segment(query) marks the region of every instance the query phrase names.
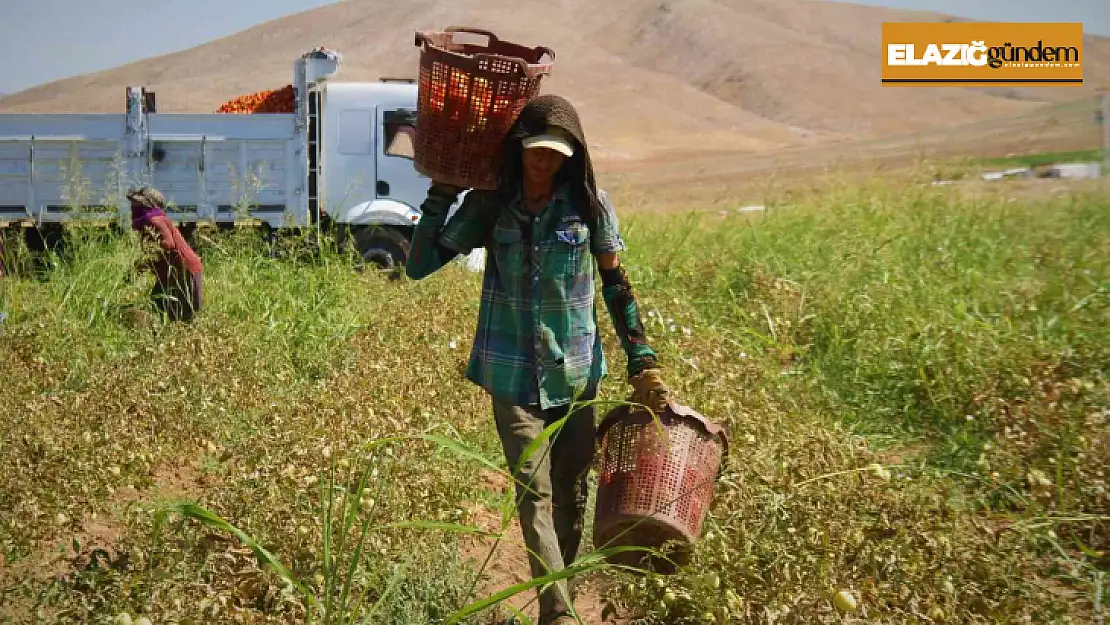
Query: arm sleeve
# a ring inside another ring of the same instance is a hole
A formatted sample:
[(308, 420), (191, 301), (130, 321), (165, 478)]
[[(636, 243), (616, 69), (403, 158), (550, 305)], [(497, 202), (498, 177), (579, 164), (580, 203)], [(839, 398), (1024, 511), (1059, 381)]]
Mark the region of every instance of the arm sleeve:
[(406, 274), (413, 279), (421, 279), (435, 272), (460, 254), (466, 254), (483, 244), (489, 214), (484, 196), (473, 191), (469, 193), (451, 219), (447, 219), (448, 211), (458, 196), (452, 192), (433, 185), (421, 207), (422, 216), (413, 232), (408, 259), (406, 263)]
[(152, 222), (156, 231), (158, 243), (162, 250), (167, 251), (176, 249), (176, 242), (173, 233), (172, 225), (162, 219), (154, 219)]
[(470, 191), (456, 213), (444, 226), (439, 238), (439, 244), (457, 254), (469, 254), (472, 250), (486, 246), (486, 238), (491, 229), (493, 214), (493, 200), (488, 192)]
[(624, 352), (627, 357), (627, 373), (629, 377), (637, 375), (645, 369), (658, 367), (657, 354), (648, 344), (637, 301), (622, 266), (618, 266), (611, 270), (602, 270), (603, 282), (603, 298)]
[[(648, 345), (637, 301), (623, 267), (619, 265), (613, 269), (600, 271), (602, 279), (602, 295), (622, 347), (628, 359), (627, 372), (630, 377), (638, 374), (645, 369), (658, 367), (656, 352)], [(615, 253), (627, 249), (620, 234), (616, 213), (606, 193), (598, 191), (604, 209), (600, 215), (591, 246), (594, 254)]]

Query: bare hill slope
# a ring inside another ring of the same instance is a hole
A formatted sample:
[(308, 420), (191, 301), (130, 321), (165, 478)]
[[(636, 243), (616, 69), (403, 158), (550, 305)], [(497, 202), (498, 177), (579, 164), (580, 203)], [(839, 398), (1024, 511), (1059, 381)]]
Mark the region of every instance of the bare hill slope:
[(235, 95), (288, 84), (294, 58), (316, 44), (342, 51), (345, 60), (337, 80), (371, 80), (383, 76), (414, 75), (419, 52), (413, 45), (413, 31), (457, 24), (484, 26), (511, 40), (552, 46), (557, 52), (556, 70), (544, 90), (565, 93), (581, 107), (589, 135), (600, 158), (659, 156), (674, 150), (709, 149), (747, 151), (872, 137), (1030, 113), (1043, 106), (1092, 95), (1096, 86), (1110, 86), (1110, 40), (1090, 37), (1085, 45), (1088, 84), (1081, 88), (1002, 90), (881, 88), (879, 82), (880, 26), (883, 21), (944, 20), (945, 16), (809, 0), (604, 0), (518, 0), (509, 4), (480, 0), (390, 2), (386, 0), (352, 0), (265, 23), (195, 48), (41, 86), (0, 98), (0, 112), (122, 112), (124, 85), (141, 83), (156, 90), (161, 112), (211, 111)]

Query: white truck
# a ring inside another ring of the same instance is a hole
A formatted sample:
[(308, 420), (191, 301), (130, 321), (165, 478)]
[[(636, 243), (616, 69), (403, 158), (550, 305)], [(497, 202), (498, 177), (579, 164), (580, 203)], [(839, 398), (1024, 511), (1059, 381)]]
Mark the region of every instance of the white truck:
[(199, 224), (226, 225), (248, 222), (275, 230), (336, 226), (341, 244), (354, 243), (364, 260), (390, 269), (404, 262), (412, 229), (420, 218), (419, 208), (431, 181), (416, 171), (413, 160), (417, 91), (414, 79), (387, 79), (366, 83), (334, 81), (342, 57), (336, 52), (317, 47), (294, 62), (295, 112), (271, 114), (158, 114), (154, 94), (141, 87), (127, 87), (125, 114), (0, 114), (0, 227), (22, 226), (43, 241), (58, 236), (64, 223), (81, 220), (129, 225), (130, 211), (125, 194), (130, 185), (149, 184), (166, 194), (170, 217), (188, 231)]

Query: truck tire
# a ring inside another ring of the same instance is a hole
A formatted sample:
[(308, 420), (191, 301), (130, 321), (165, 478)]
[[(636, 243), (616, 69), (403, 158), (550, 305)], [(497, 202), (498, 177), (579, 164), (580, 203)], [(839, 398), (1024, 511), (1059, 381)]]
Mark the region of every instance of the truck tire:
[(368, 226), (355, 229), (354, 234), (355, 244), (363, 262), (363, 266), (373, 266), (390, 274), (393, 279), (398, 279), (403, 275), (410, 245), (409, 239), (404, 232), (396, 229), (377, 226)]

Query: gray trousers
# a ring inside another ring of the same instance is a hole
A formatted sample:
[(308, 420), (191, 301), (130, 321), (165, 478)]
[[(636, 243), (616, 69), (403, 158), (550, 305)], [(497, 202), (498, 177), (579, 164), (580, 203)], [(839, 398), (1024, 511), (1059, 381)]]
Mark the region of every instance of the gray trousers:
[[(537, 447), (534, 453), (521, 463), (522, 454), (547, 426), (565, 416), (569, 407), (555, 408), (544, 411), (534, 406), (515, 406), (494, 398), (493, 407), (496, 424), (505, 455), (516, 481), (516, 499), (520, 525), (529, 556), (532, 575), (536, 577), (560, 570), (574, 562), (581, 542), (587, 495), (586, 477), (595, 453), (595, 411), (592, 406), (578, 409), (552, 438)], [(557, 617), (569, 614), (568, 604), (571, 600), (565, 580), (539, 594), (539, 625), (548, 625)], [(592, 399), (592, 392), (578, 401)]]

